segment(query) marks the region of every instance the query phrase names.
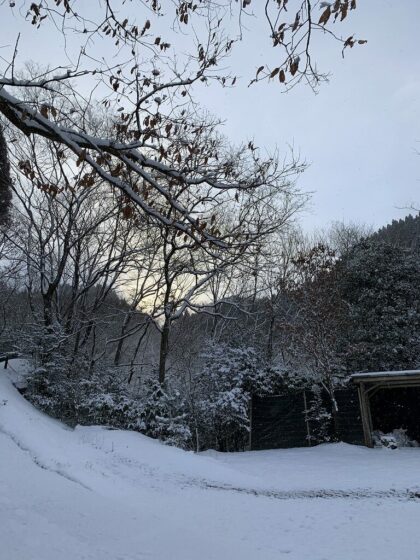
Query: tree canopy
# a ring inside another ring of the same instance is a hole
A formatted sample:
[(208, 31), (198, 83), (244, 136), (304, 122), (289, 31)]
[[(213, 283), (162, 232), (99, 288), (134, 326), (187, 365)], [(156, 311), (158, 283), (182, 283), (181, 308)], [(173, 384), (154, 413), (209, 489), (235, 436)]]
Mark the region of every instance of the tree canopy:
[[(79, 0), (43, 0), (39, 2), (3, 2), (0, 11), (12, 10), (16, 18), (26, 22), (9, 57), (0, 63), (0, 111), (7, 121), (23, 133), (41, 136), (59, 146), (63, 157), (74, 157), (77, 166), (86, 161), (89, 169), (81, 180), (87, 185), (93, 184), (95, 176), (108, 183), (145, 214), (202, 244), (225, 249), (234, 245), (245, 247), (255, 238), (256, 228), (245, 227), (243, 218), (224, 236), (216, 222), (212, 208), (241, 199), (249, 210), (266, 197), (266, 188), (285, 194), (302, 166), (292, 157), (284, 163), (276, 153), (265, 158), (251, 141), (234, 149), (219, 135), (218, 122), (200, 109), (194, 88), (196, 84), (217, 82), (224, 87), (234, 87), (236, 79), (226, 61), (236, 42), (245, 37), (244, 28), (253, 23), (253, 10), (267, 21), (267, 34), (273, 46), (281, 52), (279, 66), (272, 68), (265, 65), (259, 67), (251, 81), (275, 80), (286, 90), (303, 81), (315, 88), (326, 76), (318, 70), (313, 55), (314, 35), (333, 38), (345, 49), (356, 44), (355, 36), (340, 38), (335, 31), (335, 22), (343, 21), (356, 6), (355, 0), (327, 2), (268, 0), (262, 5), (250, 0), (215, 2), (209, 0), (161, 2), (157, 0), (136, 1), (103, 0), (95, 7)], [(51, 43), (62, 44), (57, 67), (45, 67), (44, 60), (37, 60), (24, 72), (19, 56), (19, 45), (25, 38), (28, 26), (51, 36)], [(92, 125), (91, 113), (98, 113), (98, 106), (108, 112), (108, 127)], [(186, 51), (173, 43), (188, 37)], [(258, 235), (265, 233), (260, 224)]]

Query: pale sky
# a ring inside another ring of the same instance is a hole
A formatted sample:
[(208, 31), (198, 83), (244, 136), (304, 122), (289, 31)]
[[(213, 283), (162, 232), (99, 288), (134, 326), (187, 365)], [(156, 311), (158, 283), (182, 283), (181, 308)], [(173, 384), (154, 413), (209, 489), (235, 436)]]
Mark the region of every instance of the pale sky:
[[(302, 225), (308, 231), (318, 227), (326, 227), (335, 220), (366, 223), (378, 227), (407, 214), (410, 203), (420, 207), (420, 156), (415, 152), (420, 150), (420, 0), (358, 0), (358, 7), (345, 24), (337, 27), (337, 31), (344, 36), (354, 34), (368, 40), (367, 44), (348, 51), (343, 61), (339, 45), (329, 40), (317, 42), (314, 54), (320, 69), (332, 72), (330, 83), (321, 86), (317, 95), (303, 85), (283, 95), (277, 83), (248, 86), (256, 68), (267, 61), (276, 66), (276, 50), (270, 46), (265, 21), (257, 18), (251, 22), (243, 44), (238, 46), (231, 59), (231, 66), (241, 78), (234, 89), (222, 89), (216, 86), (200, 89), (199, 94), (202, 105), (224, 120), (223, 132), (234, 143), (254, 139), (256, 145), (271, 151), (276, 147), (285, 152), (290, 144), (312, 165), (299, 179), (301, 189), (313, 192), (311, 207), (301, 218)], [(20, 54), (22, 61), (32, 58), (56, 65), (55, 56), (60, 50), (48, 34), (30, 33), (21, 36)], [(20, 24), (4, 6), (0, 8), (1, 54), (5, 55), (13, 46)]]
[[(397, 209), (415, 203), (420, 209), (420, 156), (415, 152), (420, 150), (420, 0), (359, 0), (357, 10), (353, 12), (346, 26), (339, 29), (368, 40), (367, 45), (355, 47), (342, 59), (339, 46), (330, 41), (322, 43), (316, 52), (321, 69), (333, 72), (329, 83), (321, 86), (316, 96), (308, 88), (300, 87), (286, 94), (280, 94), (277, 84), (248, 87), (245, 79), (236, 90), (215, 91), (206, 103), (213, 111), (226, 119), (225, 132), (231, 138), (238, 141), (244, 137), (254, 137), (258, 145), (283, 147), (290, 142), (312, 166), (301, 176), (299, 183), (303, 189), (313, 192), (311, 211), (302, 217), (304, 228), (324, 227), (334, 220), (365, 222), (378, 227), (409, 212)], [(262, 46), (255, 42), (255, 68), (264, 63), (268, 50), (265, 40)], [(243, 76), (252, 62), (240, 48), (233, 58), (241, 65)], [(248, 38), (255, 37), (257, 33), (249, 33)]]

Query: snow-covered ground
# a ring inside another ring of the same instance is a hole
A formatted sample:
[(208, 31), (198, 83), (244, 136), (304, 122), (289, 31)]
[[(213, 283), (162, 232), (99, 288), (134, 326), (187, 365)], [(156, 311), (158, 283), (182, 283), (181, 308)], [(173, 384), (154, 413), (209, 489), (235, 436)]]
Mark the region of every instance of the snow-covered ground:
[(98, 427), (81, 427), (71, 430), (36, 410), (22, 398), (1, 368), (0, 373), (0, 560), (7, 560), (252, 560), (397, 560), (420, 560), (420, 448), (393, 450), (368, 449), (341, 444), (320, 446), (315, 448), (226, 454), (209, 452), (198, 455), (171, 448), (136, 433), (109, 430)]

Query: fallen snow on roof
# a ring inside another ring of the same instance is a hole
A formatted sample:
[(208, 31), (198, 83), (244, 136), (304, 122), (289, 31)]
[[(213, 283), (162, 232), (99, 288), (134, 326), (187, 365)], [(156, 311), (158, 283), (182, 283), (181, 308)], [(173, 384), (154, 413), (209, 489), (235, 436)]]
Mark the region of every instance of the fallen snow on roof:
[(354, 379), (370, 377), (377, 377), (400, 376), (402, 377), (407, 376), (413, 376), (420, 375), (420, 370), (402, 370), (400, 371), (382, 371), (376, 372), (356, 373), (351, 375), (351, 379)]

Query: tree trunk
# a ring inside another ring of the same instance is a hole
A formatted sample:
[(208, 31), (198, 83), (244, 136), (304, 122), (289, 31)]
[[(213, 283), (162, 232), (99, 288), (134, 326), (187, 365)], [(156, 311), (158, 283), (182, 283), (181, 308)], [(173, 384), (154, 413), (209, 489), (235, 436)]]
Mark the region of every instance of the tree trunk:
[(269, 363), (271, 363), (273, 355), (273, 345), (274, 337), (275, 317), (273, 312), (271, 315), (269, 326), (269, 329), (267, 347), (267, 359)]
[(159, 362), (159, 383), (164, 386), (166, 374), (166, 366), (169, 344), (169, 338), (171, 322), (169, 317), (166, 317), (162, 330), (161, 335), (160, 347)]
[(120, 339), (118, 342), (115, 354), (114, 361), (114, 365), (117, 366), (119, 365), (121, 358), (123, 346), (125, 338), (124, 337), (126, 333), (132, 314), (130, 310), (126, 315), (123, 322), (120, 333)]
[(332, 415), (334, 435), (335, 439), (339, 441), (340, 435), (339, 416), (338, 411), (338, 407), (337, 402), (335, 396), (335, 391), (334, 386), (331, 375), (329, 373), (328, 378), (328, 385), (330, 396), (332, 408)]
[(143, 333), (140, 336), (133, 354), (131, 362), (129, 374), (127, 382), (129, 386), (131, 384), (134, 373), (134, 364), (142, 342), (147, 333), (149, 325), (149, 321), (146, 321)]
[(45, 294), (42, 295), (43, 301), (43, 308), (44, 326), (50, 331), (53, 320), (52, 322), (52, 294), (49, 289)]

